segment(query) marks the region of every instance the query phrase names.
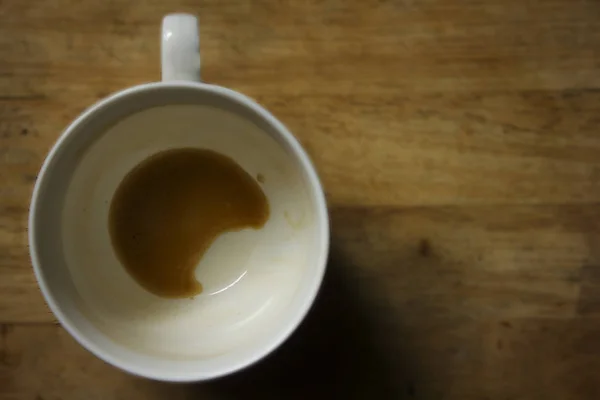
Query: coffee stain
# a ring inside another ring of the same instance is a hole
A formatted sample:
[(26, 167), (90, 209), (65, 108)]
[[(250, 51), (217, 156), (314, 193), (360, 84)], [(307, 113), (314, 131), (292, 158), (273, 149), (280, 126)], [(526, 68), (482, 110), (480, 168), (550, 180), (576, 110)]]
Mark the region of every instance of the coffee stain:
[(215, 239), (221, 234), (248, 228), (258, 229), (264, 226), (269, 217), (269, 203), (258, 183), (231, 158), (209, 150), (184, 148), (165, 151), (148, 158), (133, 169), (120, 184), (112, 200), (109, 213), (109, 227), (113, 248), (124, 267), (141, 286), (158, 296), (172, 298), (189, 298), (202, 292), (202, 284), (195, 279), (195, 270), (198, 263)]
[(286, 210), (285, 212), (284, 210), (284, 217), (286, 221), (293, 229), (298, 230), (302, 229), (304, 226), (304, 214), (296, 215), (292, 214), (292, 212)]

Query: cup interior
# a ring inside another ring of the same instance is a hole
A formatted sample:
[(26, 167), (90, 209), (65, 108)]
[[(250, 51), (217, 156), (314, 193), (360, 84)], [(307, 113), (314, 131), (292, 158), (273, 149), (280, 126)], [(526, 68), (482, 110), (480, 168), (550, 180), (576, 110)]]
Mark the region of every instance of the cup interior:
[[(183, 381), (213, 378), (237, 370), (261, 358), (283, 341), (299, 323), (314, 300), (324, 272), (328, 246), (328, 219), (322, 190), (312, 165), (296, 140), (277, 120), (254, 102), (235, 92), (215, 86), (193, 83), (163, 84), (145, 85), (120, 92), (94, 106), (73, 123), (59, 140), (46, 161), (35, 188), (30, 218), (30, 240), (33, 264), (41, 287), (51, 308), (65, 326), (82, 344), (105, 360), (132, 373), (156, 379)], [(230, 157), (252, 176), (263, 176), (262, 188), (269, 202), (270, 216), (263, 228), (229, 232), (218, 237), (197, 265), (196, 276), (205, 289), (194, 298), (166, 299), (150, 294), (129, 275), (119, 261), (111, 244), (108, 226), (108, 215), (113, 195), (126, 174), (147, 157), (162, 151), (177, 148), (199, 148), (213, 150)]]

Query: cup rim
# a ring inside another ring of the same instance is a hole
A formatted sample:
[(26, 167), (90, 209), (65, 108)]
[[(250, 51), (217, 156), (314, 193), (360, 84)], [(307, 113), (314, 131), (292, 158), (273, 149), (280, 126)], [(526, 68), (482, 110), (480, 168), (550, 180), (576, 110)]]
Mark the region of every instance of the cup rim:
[[(271, 113), (252, 99), (241, 93), (221, 86), (199, 82), (175, 81), (146, 83), (127, 88), (114, 93), (90, 106), (72, 121), (62, 133), (47, 154), (38, 174), (31, 197), (28, 220), (28, 233), (29, 251), (35, 278), (47, 304), (60, 323), (78, 343), (102, 360), (122, 370), (134, 375), (157, 380), (175, 382), (189, 382), (215, 379), (241, 370), (259, 361), (271, 353), (287, 340), (305, 318), (315, 300), (323, 281), (329, 252), (330, 238), (330, 222), (324, 190), (313, 163), (304, 149), (291, 132)], [(43, 183), (52, 172), (51, 165), (66, 140), (77, 133), (78, 128), (100, 110), (115, 101), (136, 93), (163, 89), (164, 88), (188, 88), (206, 91), (235, 101), (257, 113), (267, 122), (288, 145), (303, 171), (307, 174), (309, 183), (313, 190), (311, 196), (315, 203), (320, 235), (322, 239), (322, 251), (318, 258), (317, 272), (307, 292), (297, 315), (270, 338), (265, 345), (256, 351), (219, 370), (203, 371), (191, 371), (184, 374), (172, 375), (157, 372), (112, 356), (93, 340), (80, 331), (65, 313), (61, 309), (54, 297), (49, 285), (44, 278), (38, 253), (36, 237), (36, 221), (37, 209)]]

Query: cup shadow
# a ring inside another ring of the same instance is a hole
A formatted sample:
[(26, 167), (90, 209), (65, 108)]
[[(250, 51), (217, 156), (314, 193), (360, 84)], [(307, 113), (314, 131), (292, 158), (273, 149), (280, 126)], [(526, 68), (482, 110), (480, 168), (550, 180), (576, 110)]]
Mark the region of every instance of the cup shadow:
[(414, 384), (415, 370), (407, 351), (401, 350), (400, 339), (386, 345), (384, 338), (390, 336), (378, 315), (385, 307), (379, 307), (368, 296), (369, 292), (357, 277), (350, 274), (356, 270), (346, 261), (341, 253), (332, 249), (325, 278), (319, 296), (305, 320), (293, 335), (274, 353), (259, 363), (233, 375), (210, 382), (188, 387), (194, 392), (209, 393), (216, 398), (223, 399), (255, 398), (268, 399), (288, 399), (335, 396), (343, 396), (347, 398), (365, 398), (369, 396), (380, 399), (414, 399)]

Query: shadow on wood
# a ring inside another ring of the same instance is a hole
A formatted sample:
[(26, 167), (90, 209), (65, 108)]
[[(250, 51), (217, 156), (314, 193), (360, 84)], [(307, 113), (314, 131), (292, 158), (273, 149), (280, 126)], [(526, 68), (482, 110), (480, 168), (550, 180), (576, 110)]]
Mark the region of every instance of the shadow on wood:
[[(274, 399), (307, 398), (311, 396), (342, 396), (346, 398), (364, 398), (369, 395), (381, 399), (408, 399), (414, 397), (414, 375), (409, 358), (390, 352), (399, 343), (382, 343), (383, 337), (390, 337), (389, 332), (385, 335), (381, 334), (386, 327), (377, 325), (375, 316), (381, 309), (364, 297), (368, 292), (358, 278), (351, 276), (353, 270), (340, 253), (332, 249), (326, 277), (319, 296), (304, 322), (292, 336), (281, 348), (261, 362), (232, 376), (196, 386), (202, 392), (207, 391), (219, 398), (230, 399), (249, 398)], [(402, 365), (397, 365), (397, 359), (403, 360)]]

